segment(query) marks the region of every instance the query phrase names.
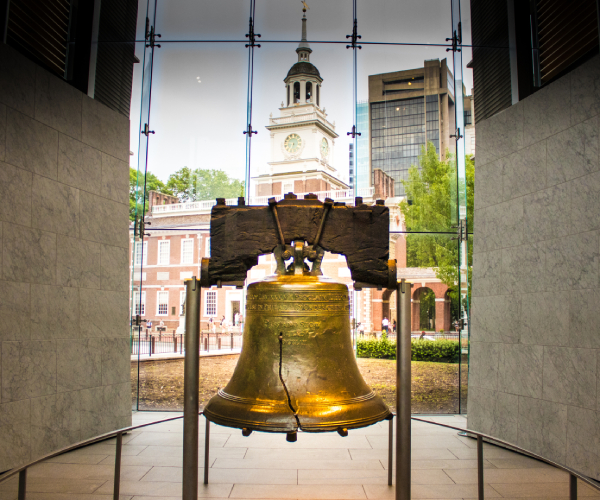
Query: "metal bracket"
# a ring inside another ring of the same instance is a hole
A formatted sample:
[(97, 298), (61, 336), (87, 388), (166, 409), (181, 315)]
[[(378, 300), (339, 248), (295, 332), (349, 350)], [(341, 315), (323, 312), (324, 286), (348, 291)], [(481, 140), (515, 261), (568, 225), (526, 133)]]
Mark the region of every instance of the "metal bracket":
[(150, 236), (150, 234), (146, 233), (145, 232), (145, 226), (147, 225), (151, 225), (151, 222), (147, 222), (144, 220), (144, 216), (140, 216), (138, 220), (137, 218), (134, 225), (134, 237), (141, 238), (144, 236)]
[(465, 219), (461, 219), (458, 225), (454, 226), (452, 226), (452, 228), (457, 229), (457, 236), (450, 239), (453, 240), (458, 240), (459, 244), (463, 242), (463, 241), (467, 241), (468, 236), (467, 227), (467, 222)]
[(460, 128), (457, 128), (456, 133), (457, 134), (451, 135), (449, 136), (452, 138), (456, 138), (458, 140), (462, 139), (463, 137), (460, 132)]
[(251, 124), (248, 124), (247, 130), (242, 133), (245, 134), (249, 134), (250, 138), (252, 135), (253, 134), (257, 134), (258, 132), (253, 130)]
[[(155, 47), (160, 48), (161, 46), (160, 44), (156, 44), (156, 37), (161, 38), (161, 35), (156, 33), (153, 26), (151, 26), (149, 30), (146, 33), (146, 48), (151, 47), (153, 50)], [(147, 23), (148, 25), (148, 21), (147, 19)]]
[(351, 135), (353, 139), (357, 137), (355, 136), (361, 136), (361, 133), (356, 131), (356, 126), (354, 125), (353, 124), (351, 132), (347, 132), (348, 137), (349, 136)]
[(260, 48), (262, 46), (259, 44), (255, 44), (256, 38), (260, 38), (262, 36), (259, 34), (255, 34), (254, 30), (254, 26), (252, 17), (250, 17), (249, 20), (249, 33), (245, 35), (249, 40), (250, 43), (245, 45), (246, 48), (251, 47), (253, 48), (256, 47)]
[(147, 319), (142, 319), (140, 315), (136, 315), (135, 317), (134, 324), (136, 326), (141, 326), (143, 322), (147, 322)]
[(353, 24), (353, 31), (351, 35), (347, 35), (346, 37), (347, 39), (351, 38), (351, 44), (346, 46), (346, 48), (360, 49), (362, 48), (361, 46), (357, 44), (358, 38), (359, 39), (363, 38), (361, 36), (357, 34), (357, 20), (355, 17)]
[(446, 38), (446, 41), (451, 41), (452, 43), (452, 48), (447, 48), (446, 51), (461, 52), (461, 51), (462, 50), (457, 47), (462, 43), (462, 35), (461, 24), (459, 21), (458, 26), (458, 30), (454, 30), (452, 38)]
[(149, 130), (149, 126), (147, 122), (146, 124), (145, 122), (143, 130), (140, 132), (148, 137), (149, 134), (155, 134), (155, 131), (153, 131)]

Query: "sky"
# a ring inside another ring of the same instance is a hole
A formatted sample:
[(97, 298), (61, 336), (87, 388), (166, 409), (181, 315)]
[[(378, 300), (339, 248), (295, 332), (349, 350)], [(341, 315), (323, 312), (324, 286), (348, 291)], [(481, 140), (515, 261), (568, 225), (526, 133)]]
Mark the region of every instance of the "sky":
[[(155, 54), (152, 83), (150, 129), (155, 132), (149, 139), (148, 170), (165, 182), (172, 173), (183, 167), (224, 170), (230, 177), (244, 179), (246, 159), (246, 125), (249, 51), (245, 46), (245, 35), (248, 31), (249, 0), (223, 0), (208, 2), (193, 0), (157, 0), (155, 32), (161, 34)], [(359, 102), (368, 98), (368, 75), (422, 67), (424, 60), (448, 58), (448, 65), (452, 68), (452, 53), (431, 44), (443, 44), (451, 34), (450, 0), (357, 0), (358, 33), (362, 36), (362, 49), (357, 52), (357, 95)], [(297, 60), (296, 47), (301, 35), (302, 4), (300, 0), (256, 0), (255, 32), (261, 34), (260, 47), (255, 49), (252, 100), (252, 127), (259, 132), (252, 140), (251, 176), (270, 160), (270, 137), (266, 127), (270, 115), (279, 116), (279, 108), (285, 97), (284, 79), (289, 69)], [(352, 32), (352, 0), (308, 0), (307, 31), (312, 52), (311, 61), (319, 70), (323, 79), (321, 103), (340, 137), (336, 140), (334, 164), (340, 179), (347, 181), (349, 137), (345, 134), (351, 130), (353, 121), (353, 51), (346, 48), (346, 36)], [(143, 63), (134, 66), (131, 114), (131, 166), (137, 169)], [(463, 43), (470, 44), (469, 1), (462, 0)], [(472, 70), (465, 68), (471, 57), (470, 48), (463, 52), (464, 82), (469, 94), (472, 86)], [(147, 0), (139, 0), (138, 39), (143, 39)], [(137, 43), (136, 56), (144, 61), (144, 43)], [(421, 44), (417, 45), (384, 45), (390, 43)]]

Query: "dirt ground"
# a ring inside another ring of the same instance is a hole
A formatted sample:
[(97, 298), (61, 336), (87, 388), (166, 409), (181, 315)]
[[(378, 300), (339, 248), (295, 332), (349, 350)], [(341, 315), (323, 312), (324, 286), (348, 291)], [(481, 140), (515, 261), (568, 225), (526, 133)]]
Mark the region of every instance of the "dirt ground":
[[(412, 362), (412, 412), (424, 414), (435, 413), (454, 413), (458, 411), (458, 365), (446, 363)], [(183, 410), (183, 360), (167, 360), (161, 361), (143, 362), (139, 364), (139, 409), (156, 409)], [(232, 374), (238, 359), (238, 355), (203, 357), (200, 364), (200, 405), (203, 406), (221, 388), (225, 386)], [(368, 385), (381, 396), (390, 407), (395, 408), (395, 362), (388, 360), (359, 358), (357, 361), (361, 372)], [(137, 362), (131, 364), (133, 405), (136, 403), (138, 368)]]

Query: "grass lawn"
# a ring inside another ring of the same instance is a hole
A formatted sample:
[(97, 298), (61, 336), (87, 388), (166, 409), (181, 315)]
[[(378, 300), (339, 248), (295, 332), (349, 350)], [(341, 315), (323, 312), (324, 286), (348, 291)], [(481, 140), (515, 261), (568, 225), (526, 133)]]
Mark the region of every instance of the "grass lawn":
[[(454, 413), (458, 411), (458, 364), (445, 363), (417, 362), (412, 361), (412, 413)], [(141, 363), (139, 368), (140, 386), (139, 408), (149, 410), (154, 409), (183, 410), (183, 359), (170, 361), (154, 361)], [(203, 406), (221, 388), (225, 386), (232, 374), (239, 355), (203, 357), (200, 364), (200, 405)], [(361, 358), (356, 360), (367, 384), (382, 397), (390, 407), (395, 408), (395, 361), (379, 359)], [(132, 383), (132, 397), (135, 405), (137, 385), (137, 363), (131, 364)]]

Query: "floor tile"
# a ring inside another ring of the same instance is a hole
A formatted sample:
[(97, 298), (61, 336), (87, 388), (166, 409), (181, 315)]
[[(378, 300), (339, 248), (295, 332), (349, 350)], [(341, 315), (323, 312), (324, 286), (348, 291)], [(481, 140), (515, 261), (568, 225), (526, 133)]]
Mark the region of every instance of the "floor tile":
[[(28, 478), (59, 478), (67, 480), (76, 479), (105, 480), (112, 480), (114, 476), (114, 466), (110, 465), (65, 464), (53, 463), (41, 463), (28, 468)], [(152, 468), (149, 466), (129, 466), (123, 465), (121, 469), (121, 480), (139, 481)]]
[[(247, 469), (210, 469), (209, 474), (209, 484), (268, 484), (298, 484), (297, 470), (285, 470)], [(183, 469), (179, 467), (154, 467), (143, 477), (142, 482), (150, 482), (155, 481), (162, 482), (182, 482), (182, 475)]]
[[(484, 459), (501, 458), (514, 458), (516, 453), (503, 448), (497, 447), (491, 447), (493, 448), (485, 449), (483, 455)], [(464, 447), (462, 448), (450, 448), (448, 449), (456, 458), (461, 459), (477, 459), (477, 451), (478, 450)]]
[[(469, 499), (478, 497), (476, 485), (419, 485), (413, 484), (411, 487), (411, 499), (442, 499), (446, 500), (455, 499)], [(395, 500), (395, 492), (394, 487), (375, 485), (365, 485), (364, 487), (368, 500)], [(494, 490), (490, 487), (486, 486), (484, 490), (485, 498), (500, 498), (501, 496)]]
[[(148, 456), (177, 457), (183, 457), (183, 446), (146, 446), (137, 456), (143, 457)], [(226, 458), (244, 458), (246, 452), (246, 448), (211, 448), (209, 451), (209, 458), (217, 458), (221, 457)], [(204, 451), (203, 447), (199, 447), (199, 460), (202, 462), (204, 458)]]
[(271, 448), (298, 449), (314, 448), (323, 449), (333, 449), (362, 448), (371, 449), (367, 436), (361, 435), (342, 437), (336, 434), (322, 434), (298, 433), (298, 440), (294, 443), (287, 442), (283, 434), (254, 433), (248, 437), (243, 437), (241, 433), (232, 435), (225, 445), (225, 447)]
[[(272, 449), (266, 448), (252, 448), (248, 449), (244, 456), (240, 458), (251, 459), (264, 458), (274, 460), (350, 460), (353, 459), (347, 449), (321, 449), (323, 450), (290, 448), (284, 449)], [(235, 450), (235, 448), (224, 448), (224, 450)]]
[[(298, 484), (319, 484), (323, 485), (332, 484), (340, 485), (349, 484), (359, 484), (366, 485), (375, 484), (388, 485), (388, 476), (387, 471), (381, 470), (365, 470), (361, 471), (351, 470), (298, 470)], [(441, 470), (412, 470), (411, 479), (413, 484), (454, 484), (452, 480)]]
[[(27, 482), (27, 493), (60, 493), (85, 494), (98, 493), (97, 490), (108, 482), (110, 482), (110, 492), (112, 492), (112, 481), (88, 479), (75, 479), (36, 477), (28, 477)], [(128, 493), (122, 492), (126, 495)]]
[[(435, 449), (433, 448), (428, 449), (411, 449), (411, 457), (413, 460), (420, 459), (446, 459), (450, 460), (457, 459), (457, 456), (447, 449), (443, 448)], [(372, 449), (368, 450), (360, 449), (359, 450), (353, 449), (349, 449), (350, 454), (353, 459), (378, 459), (387, 462), (388, 457), (388, 453), (387, 449)], [(466, 451), (471, 451), (467, 449)]]
[(279, 460), (264, 458), (251, 459), (247, 458), (241, 460), (237, 459), (229, 459), (219, 458), (214, 463), (212, 467), (226, 469), (236, 468), (263, 469), (279, 469), (310, 470), (318, 469), (327, 470), (383, 470), (380, 460), (311, 460), (305, 459), (291, 460), (287, 459)]
[[(411, 463), (412, 470), (421, 469), (477, 469), (477, 460), (461, 460), (457, 459), (449, 460), (441, 460), (433, 459), (429, 460), (421, 459), (413, 459)], [(484, 469), (495, 468), (494, 465), (486, 460), (484, 460)], [(381, 462), (383, 467), (387, 470), (387, 460), (382, 460)]]
[[(569, 493), (569, 485), (567, 481), (562, 483), (557, 483), (535, 484), (537, 483), (521, 484), (514, 483), (508, 484), (504, 484), (490, 483), (492, 487), (504, 497), (527, 498), (533, 498), (537, 497), (546, 498), (554, 496), (563, 496), (568, 497)], [(599, 497), (600, 493), (582, 485), (578, 485), (578, 497)]]
[(288, 485), (284, 486), (274, 485), (234, 485), (230, 498), (245, 499), (300, 499), (323, 500), (358, 500), (366, 498), (364, 488), (359, 485)]
[[(132, 495), (135, 499), (137, 495), (152, 497), (166, 497), (171, 496), (181, 498), (182, 488), (181, 483), (175, 482), (165, 482), (121, 481), (120, 490), (123, 495)], [(199, 484), (199, 497), (204, 498), (227, 498), (231, 491), (233, 484), (211, 484), (207, 485)], [(112, 484), (104, 484), (96, 493), (108, 494), (112, 492)]]
[(554, 467), (542, 461), (517, 454), (514, 454), (513, 458), (490, 458), (487, 460), (499, 469), (516, 469), (520, 468), (524, 469), (531, 468), (549, 468), (554, 469)]
[[(145, 432), (134, 437), (127, 445), (140, 446), (146, 446), (150, 445), (159, 446), (183, 446), (183, 433), (167, 432)], [(228, 440), (230, 436), (229, 434), (211, 434), (209, 438), (211, 448), (221, 448)], [(199, 435), (199, 446), (204, 446), (204, 435)]]
[[(78, 464), (98, 464), (107, 458), (107, 455), (95, 454), (83, 454), (70, 452), (50, 459), (46, 460), (46, 463)], [(114, 461), (114, 454), (113, 456), (113, 463)]]
[[(484, 481), (489, 484), (498, 483), (558, 483), (567, 482), (569, 477), (567, 473), (557, 469), (552, 468), (534, 469), (531, 468), (527, 469), (491, 469), (486, 471), (484, 475)], [(472, 469), (452, 470), (448, 469), (446, 472), (456, 484), (477, 484), (477, 469)]]

